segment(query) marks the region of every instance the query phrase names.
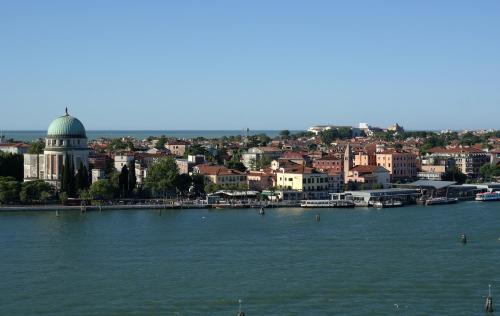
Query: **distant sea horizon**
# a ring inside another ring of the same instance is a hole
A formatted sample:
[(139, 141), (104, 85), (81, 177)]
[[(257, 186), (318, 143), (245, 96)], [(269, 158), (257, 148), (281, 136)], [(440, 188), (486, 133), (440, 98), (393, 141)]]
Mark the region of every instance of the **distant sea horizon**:
[[(140, 140), (145, 139), (150, 136), (156, 137), (163, 136), (184, 139), (199, 137), (212, 138), (219, 138), (225, 136), (229, 137), (230, 136), (245, 135), (247, 132), (244, 130), (87, 130), (87, 136), (89, 140), (104, 138), (111, 138), (132, 137)], [(46, 137), (47, 131), (45, 130), (5, 130), (0, 133), (7, 139), (11, 138), (17, 141), (27, 142)], [(249, 130), (248, 134), (251, 135), (261, 134), (263, 133), (270, 137), (274, 137), (278, 135), (281, 130)], [(291, 133), (301, 132), (299, 130), (290, 130)]]

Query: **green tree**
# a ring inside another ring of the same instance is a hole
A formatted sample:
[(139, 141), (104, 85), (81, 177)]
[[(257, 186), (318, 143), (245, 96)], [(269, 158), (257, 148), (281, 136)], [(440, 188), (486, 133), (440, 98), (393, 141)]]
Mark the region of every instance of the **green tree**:
[(70, 167), (70, 159), (69, 155), (65, 155), (64, 159), (64, 163), (62, 167), (61, 184), (61, 191), (64, 192), (68, 193), (70, 185), (71, 177), (69, 170), (70, 170), (69, 165)]
[(133, 193), (135, 188), (136, 188), (137, 182), (137, 180), (135, 172), (135, 160), (132, 160), (131, 165), (131, 169), (129, 170), (128, 181), (128, 190), (129, 194), (131, 194)]
[(458, 183), (459, 184), (463, 184), (467, 180), (467, 176), (460, 171), (457, 167), (454, 168), (445, 172), (443, 175), (442, 179), (446, 181), (454, 181)]
[(21, 186), (21, 190), (19, 195), (21, 202), (25, 204), (29, 204), (37, 202), (46, 202), (52, 194), (52, 187), (47, 183), (40, 180), (35, 181), (23, 182)]
[(182, 194), (186, 194), (188, 192), (192, 182), (192, 179), (190, 175), (186, 174), (178, 174), (175, 180), (175, 186), (178, 191)]
[(204, 192), (205, 184), (204, 176), (199, 174), (193, 174), (192, 177), (192, 181), (194, 188), (194, 193), (198, 195)]
[(94, 199), (111, 199), (114, 197), (116, 189), (112, 182), (108, 179), (101, 179), (91, 184), (89, 189), (88, 192), (91, 198)]
[(24, 169), (23, 155), (0, 152), (0, 177), (12, 177), (18, 181), (23, 181)]
[(210, 194), (216, 192), (218, 190), (218, 186), (215, 184), (211, 182), (210, 182), (205, 185), (204, 190), (207, 194)]
[(129, 177), (129, 173), (127, 165), (125, 164), (122, 168), (122, 169), (119, 176), (119, 193), (121, 197), (128, 197), (129, 189), (129, 182), (128, 184)]
[(19, 201), (20, 184), (15, 178), (11, 177), (0, 177), (0, 204), (10, 204), (15, 203)]
[(318, 135), (322, 143), (329, 145), (334, 140), (338, 138), (338, 133), (337, 129), (330, 129), (326, 130), (320, 131)]
[(230, 169), (232, 169), (237, 170), (242, 172), (246, 171), (246, 167), (245, 166), (242, 162), (238, 161), (231, 160), (227, 163), (227, 167)]
[(351, 139), (353, 134), (352, 133), (352, 129), (349, 127), (339, 127), (337, 130), (339, 138), (344, 140), (347, 139)]
[(127, 149), (127, 143), (118, 138), (114, 138), (116, 139), (112, 139), (110, 143), (108, 144), (107, 149), (111, 151), (118, 151)]
[(35, 141), (30, 144), (30, 148), (28, 149), (28, 153), (31, 154), (42, 154), (45, 147), (45, 142), (42, 140), (37, 140), (39, 141)]
[(169, 192), (175, 191), (175, 182), (176, 178), (179, 173), (178, 167), (174, 158), (170, 157), (165, 157), (160, 159), (154, 164), (149, 168), (145, 182), (145, 186), (150, 190), (153, 195), (158, 196), (165, 196)]
[(492, 181), (494, 177), (495, 178), (500, 176), (500, 166), (495, 166), (488, 163), (480, 167), (480, 173), (486, 181)]
[(288, 130), (284, 130), (280, 131), (279, 135), (281, 139), (289, 139), (290, 137), (290, 131)]
[(89, 185), (89, 177), (87, 169), (83, 164), (83, 162), (80, 162), (80, 164), (77, 173), (75, 177), (75, 192), (80, 192), (78, 191), (88, 189)]
[(159, 150), (164, 150), (165, 148), (165, 146), (167, 142), (167, 138), (164, 136), (160, 136), (154, 147)]

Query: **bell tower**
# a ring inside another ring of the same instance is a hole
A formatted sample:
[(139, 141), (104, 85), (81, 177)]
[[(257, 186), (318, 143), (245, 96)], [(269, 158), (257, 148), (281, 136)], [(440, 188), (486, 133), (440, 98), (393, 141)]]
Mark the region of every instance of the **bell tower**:
[(352, 169), (353, 165), (353, 154), (351, 149), (350, 144), (347, 144), (344, 154), (343, 168), (344, 182), (345, 183), (349, 182), (347, 180), (349, 175), (349, 171)]

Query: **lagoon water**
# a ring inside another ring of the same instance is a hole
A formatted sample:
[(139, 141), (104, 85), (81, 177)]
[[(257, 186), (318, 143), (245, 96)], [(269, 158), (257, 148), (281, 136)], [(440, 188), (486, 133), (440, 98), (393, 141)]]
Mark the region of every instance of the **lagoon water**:
[[(429, 207), (417, 206), (380, 210), (372, 209), (336, 210), (268, 209), (265, 216), (259, 216), (257, 209), (237, 210), (181, 210), (163, 211), (161, 217), (158, 211), (113, 211), (80, 213), (63, 211), (58, 218), (54, 212), (0, 212), (0, 315), (237, 315), (239, 298), (247, 315), (484, 315), (483, 306), (489, 283), (493, 285), (494, 305), (500, 307), (500, 203), (465, 202), (454, 205)], [(464, 246), (458, 241), (461, 232), (467, 232), (469, 242)], [(314, 221), (316, 213), (321, 214), (321, 222)]]

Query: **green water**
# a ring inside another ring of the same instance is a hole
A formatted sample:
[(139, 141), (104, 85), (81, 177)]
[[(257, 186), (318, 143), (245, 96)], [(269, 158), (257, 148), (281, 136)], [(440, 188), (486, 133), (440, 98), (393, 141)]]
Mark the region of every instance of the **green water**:
[[(286, 209), (267, 210), (266, 216), (258, 216), (258, 210), (186, 210), (164, 211), (160, 217), (158, 211), (119, 211), (78, 213), (68, 212), (56, 217), (53, 212), (0, 213), (0, 315), (237, 315), (239, 298), (247, 315), (484, 315), (483, 306), (489, 283), (493, 285), (494, 304), (500, 311), (500, 203), (465, 202), (454, 205), (429, 207), (415, 206), (393, 209), (316, 210)], [(467, 232), (469, 242), (464, 246), (457, 240), (461, 232)], [(315, 216), (319, 212), (322, 221), (316, 223)]]

